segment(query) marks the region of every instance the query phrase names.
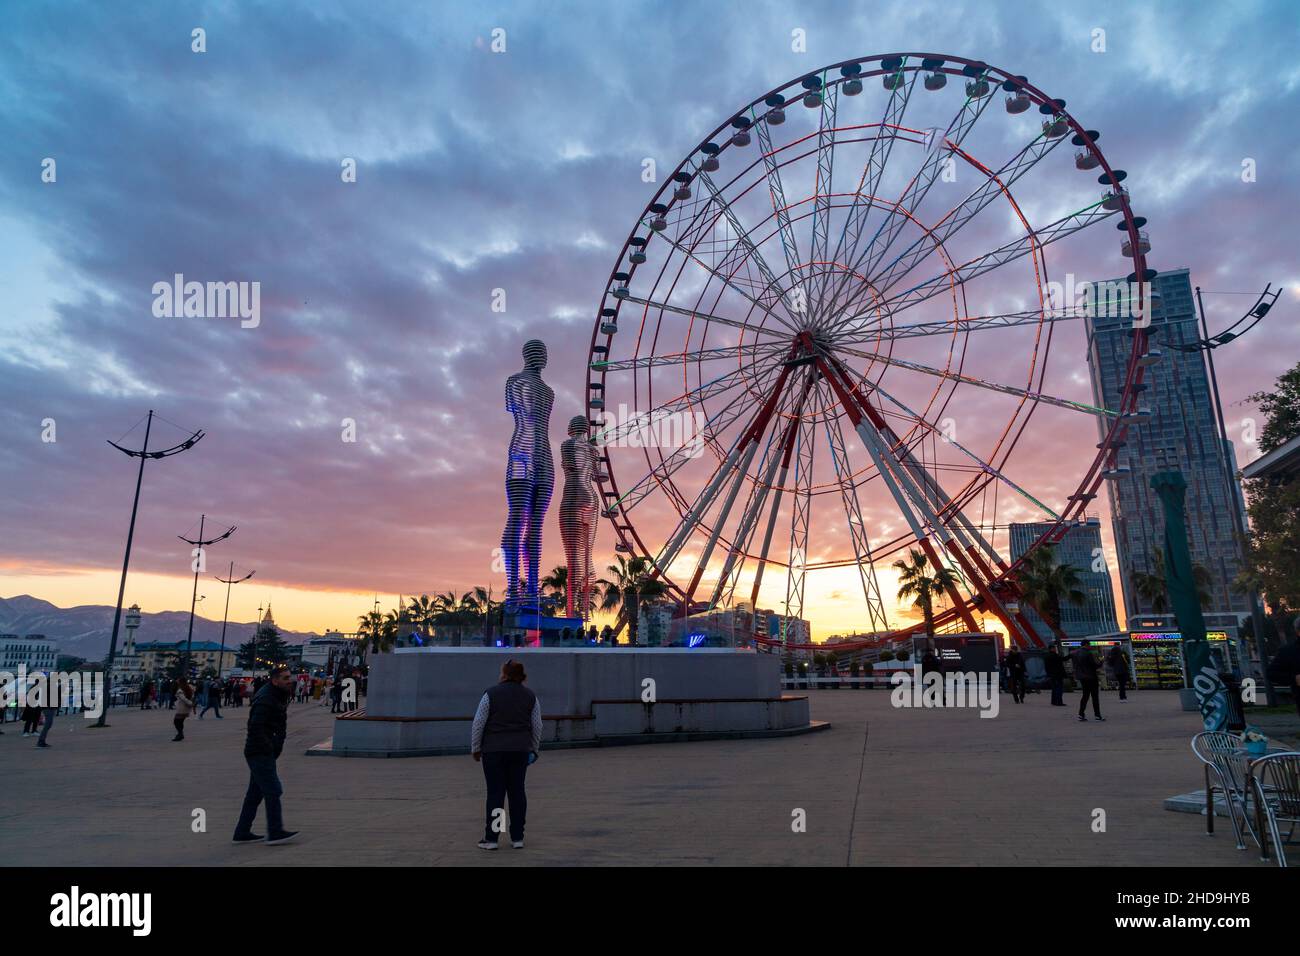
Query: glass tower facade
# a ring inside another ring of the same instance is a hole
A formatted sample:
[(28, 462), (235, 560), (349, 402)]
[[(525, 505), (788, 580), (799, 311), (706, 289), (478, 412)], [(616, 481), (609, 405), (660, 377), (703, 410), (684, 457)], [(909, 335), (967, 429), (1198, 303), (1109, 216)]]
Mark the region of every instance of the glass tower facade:
[[(1158, 296), (1151, 311), (1150, 347), (1162, 351), (1162, 361), (1147, 369), (1138, 405), (1152, 410), (1150, 419), (1130, 427), (1116, 462), (1131, 469), (1129, 474), (1106, 481), (1125, 606), (1129, 618), (1155, 611), (1136, 594), (1132, 581), (1133, 571), (1157, 572), (1155, 553), (1163, 547), (1162, 506), (1149, 481), (1154, 473), (1172, 468), (1180, 469), (1187, 480), (1186, 517), (1192, 559), (1209, 571), (1210, 611), (1248, 612), (1248, 599), (1232, 590), (1231, 584), (1242, 564), (1230, 509), (1238, 506), (1239, 498), (1231, 472), (1235, 459), (1230, 445), (1222, 446), (1203, 352), (1183, 352), (1172, 346), (1195, 343), (1200, 337), (1191, 282), (1187, 268), (1158, 274), (1151, 286)], [(1132, 343), (1132, 318), (1126, 315), (1086, 319), (1090, 375), (1095, 404), (1118, 409)]]
[[(1086, 596), (1085, 604), (1075, 605), (1063, 600), (1061, 607), (1061, 629), (1068, 637), (1085, 637), (1114, 632), (1119, 630), (1111, 576), (1108, 569), (1093, 570), (1102, 549), (1100, 520), (1089, 518), (1084, 521), (1071, 524), (1055, 550), (1058, 563), (1070, 565), (1077, 570), (1081, 590)], [(1052, 527), (1052, 523), (1012, 523), (1009, 528), (1012, 561), (1018, 559), (1045, 533)], [(1054, 635), (1040, 616), (1031, 607), (1024, 607), (1024, 613), (1040, 637), (1048, 643), (1054, 642)]]

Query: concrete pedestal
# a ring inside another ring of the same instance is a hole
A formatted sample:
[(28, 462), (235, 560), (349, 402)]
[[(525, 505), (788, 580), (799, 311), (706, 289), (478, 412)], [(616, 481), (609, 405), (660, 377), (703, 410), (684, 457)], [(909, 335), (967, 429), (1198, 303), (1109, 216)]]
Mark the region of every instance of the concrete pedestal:
[(725, 738), (782, 736), (826, 728), (828, 724), (810, 721), (807, 696), (782, 695), (778, 656), (726, 648), (606, 648), (596, 647), (472, 648), (408, 647), (372, 658), (365, 709), (336, 719), (333, 739), (307, 752), (340, 756), (417, 756), (467, 753), (473, 716), (483, 692), (497, 680), (503, 662), (513, 657), (523, 663), (528, 675), (527, 684), (541, 699), (544, 718), (543, 748), (611, 745)]

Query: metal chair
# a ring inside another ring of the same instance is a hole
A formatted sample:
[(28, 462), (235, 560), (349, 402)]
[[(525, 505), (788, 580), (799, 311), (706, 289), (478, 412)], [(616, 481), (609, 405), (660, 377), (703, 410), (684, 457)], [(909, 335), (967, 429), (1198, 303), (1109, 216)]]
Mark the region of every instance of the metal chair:
[[(1260, 757), (1251, 765), (1250, 782), (1253, 787), (1262, 860), (1268, 861), (1268, 840), (1271, 835), (1276, 852), (1279, 867), (1287, 867), (1284, 845), (1290, 842), (1300, 821), (1300, 752), (1283, 752)], [(1289, 824), (1286, 840), (1282, 839), (1280, 830), (1283, 823)]]
[(1238, 737), (1222, 731), (1209, 731), (1196, 734), (1191, 741), (1192, 750), (1204, 765), (1206, 801), (1206, 817), (1207, 835), (1214, 833), (1214, 793), (1216, 789), (1222, 790), (1239, 851), (1246, 849), (1242, 831), (1242, 824), (1255, 836), (1250, 824), (1249, 807), (1251, 788), (1247, 780), (1248, 766)]

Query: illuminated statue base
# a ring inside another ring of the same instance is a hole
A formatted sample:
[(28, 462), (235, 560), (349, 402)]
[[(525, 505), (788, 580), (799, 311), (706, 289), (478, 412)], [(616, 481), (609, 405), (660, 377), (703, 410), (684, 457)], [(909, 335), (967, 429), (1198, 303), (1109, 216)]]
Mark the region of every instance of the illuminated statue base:
[(309, 754), (383, 757), (464, 754), (468, 751), (472, 718), (484, 690), (497, 680), (502, 662), (514, 656), (526, 666), (529, 686), (540, 696), (544, 714), (543, 749), (794, 735), (827, 728), (828, 723), (810, 721), (808, 697), (781, 693), (779, 656), (726, 648), (542, 647), (512, 648), (402, 648), (372, 657), (365, 708), (336, 719), (333, 738), (309, 750)]

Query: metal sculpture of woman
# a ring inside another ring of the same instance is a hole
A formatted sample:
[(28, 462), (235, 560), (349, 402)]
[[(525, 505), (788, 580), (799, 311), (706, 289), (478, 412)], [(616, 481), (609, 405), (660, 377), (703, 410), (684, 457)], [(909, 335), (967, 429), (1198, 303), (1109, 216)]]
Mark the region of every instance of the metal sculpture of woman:
[(597, 523), (597, 497), (594, 486), (597, 463), (597, 451), (589, 437), (589, 420), (584, 416), (576, 416), (570, 420), (567, 439), (561, 444), (561, 464), (565, 479), (560, 509), (560, 530), (567, 562), (566, 617), (587, 619), (590, 612), (593, 572), (592, 559)]
[[(555, 476), (548, 429), (555, 394), (541, 379), (541, 371), (547, 364), (547, 348), (540, 340), (529, 340), (523, 347), (524, 369), (508, 377), (505, 389), (506, 407), (514, 419), (514, 429), (509, 449), (506, 477), (508, 516), (502, 539), (502, 548), (507, 579), (507, 604), (517, 610), (525, 600), (537, 601), (543, 520), (552, 494)], [(521, 555), (525, 563), (521, 581), (520, 566)]]

